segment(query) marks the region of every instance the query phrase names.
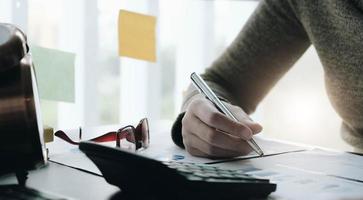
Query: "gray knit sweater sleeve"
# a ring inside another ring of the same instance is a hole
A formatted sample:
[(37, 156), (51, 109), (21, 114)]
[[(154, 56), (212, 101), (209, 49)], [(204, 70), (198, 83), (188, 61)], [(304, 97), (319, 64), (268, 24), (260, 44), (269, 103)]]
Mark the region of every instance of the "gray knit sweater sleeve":
[[(271, 1), (262, 1), (249, 19), (247, 23), (242, 29), (237, 37), (226, 50), (206, 71), (202, 76), (216, 93), (220, 96), (241, 107), (248, 113), (253, 112), (257, 105), (275, 84), (301, 56), (310, 45), (310, 42), (304, 29), (287, 2), (282, 0), (275, 0)], [(192, 86), (189, 88), (184, 96), (183, 112), (185, 110), (191, 97), (196, 93)], [(172, 133), (174, 142), (180, 146), (182, 146), (181, 130), (173, 128)], [(178, 117), (173, 127), (181, 127), (180, 123), (181, 117)]]
[[(343, 138), (355, 146), (363, 145), (362, 135), (363, 119), (363, 47), (362, 43), (363, 33), (363, 18), (361, 6), (355, 1), (343, 1), (335, 0), (327, 1), (305, 0), (263, 0), (255, 11), (232, 44), (226, 50), (206, 71), (202, 76), (219, 96), (226, 98), (234, 104), (240, 106), (248, 113), (253, 112), (259, 103), (276, 83), (302, 55), (312, 43), (317, 51), (324, 67), (326, 84), (329, 97), (334, 107), (343, 120)], [(191, 100), (196, 93), (191, 86), (184, 96), (183, 113)], [(182, 146), (181, 130), (173, 128), (173, 141)], [(173, 126), (181, 128), (182, 114)]]
[(271, 0), (261, 2), (240, 33), (235, 40), (219, 59), (216, 60), (203, 76), (214, 88), (218, 93), (237, 105), (241, 107), (248, 113), (253, 112), (257, 105), (275, 84), (301, 56), (310, 45), (309, 39), (302, 25), (295, 15), (289, 3), (283, 0)]

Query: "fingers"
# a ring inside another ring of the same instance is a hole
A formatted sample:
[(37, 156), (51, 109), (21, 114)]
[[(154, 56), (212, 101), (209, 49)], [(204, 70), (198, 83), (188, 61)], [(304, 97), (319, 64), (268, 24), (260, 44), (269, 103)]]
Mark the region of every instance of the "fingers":
[(253, 134), (256, 134), (262, 131), (263, 127), (258, 123), (253, 121), (249, 116), (249, 115), (244, 112), (240, 107), (232, 105), (228, 103), (224, 102), (221, 102), (232, 112), (239, 122), (247, 126), (252, 130)]
[[(199, 157), (207, 157), (209, 156), (205, 153), (196, 148), (193, 147), (189, 145), (187, 146), (186, 147), (186, 151), (191, 155)], [(185, 141), (184, 142), (185, 144)]]
[(252, 121), (246, 113), (239, 107), (226, 103), (225, 104), (230, 111), (234, 114), (238, 121), (231, 119), (222, 113), (208, 100), (202, 97), (203, 98), (196, 98), (191, 101), (182, 120), (182, 130), (183, 142), (188, 152), (195, 156), (216, 158), (217, 157), (232, 157), (245, 155), (251, 152), (252, 150), (249, 146), (246, 141), (252, 138), (252, 135), (262, 131), (262, 126), (257, 123)]
[(227, 134), (218, 131), (214, 128), (210, 127), (203, 122), (195, 116), (187, 113), (186, 114), (183, 119), (182, 133), (183, 137), (183, 142), (185, 146), (187, 151), (192, 155), (196, 156), (216, 158), (217, 157), (233, 157), (238, 156), (245, 155), (251, 152), (252, 150), (244, 140), (240, 138)]
[(233, 136), (229, 134), (224, 133), (214, 128), (210, 127), (203, 122), (195, 116), (191, 116), (185, 119), (190, 121), (186, 123), (190, 126), (187, 127), (189, 133), (196, 135), (198, 139), (202, 140), (211, 146), (213, 146), (231, 151), (239, 152), (244, 153), (248, 152), (246, 148), (249, 145), (244, 140), (238, 137)]
[(216, 146), (210, 144), (199, 138), (199, 137), (192, 133), (188, 133), (188, 137), (184, 137), (183, 141), (186, 147), (186, 149), (191, 155), (196, 156), (213, 158), (217, 158), (234, 157), (244, 155), (250, 152), (250, 150), (246, 148), (246, 153), (243, 149), (243, 151), (236, 151), (220, 148)]
[(245, 122), (248, 127), (252, 130), (253, 134), (256, 134), (261, 132), (263, 128), (259, 123), (246, 121), (247, 122)]
[(201, 99), (197, 99), (191, 103), (188, 109), (191, 112), (196, 116), (203, 122), (209, 126), (218, 129), (235, 136), (248, 140), (252, 137), (253, 132), (248, 126), (242, 123), (237, 122), (229, 118), (225, 115), (219, 111), (217, 109), (208, 99), (203, 98)]

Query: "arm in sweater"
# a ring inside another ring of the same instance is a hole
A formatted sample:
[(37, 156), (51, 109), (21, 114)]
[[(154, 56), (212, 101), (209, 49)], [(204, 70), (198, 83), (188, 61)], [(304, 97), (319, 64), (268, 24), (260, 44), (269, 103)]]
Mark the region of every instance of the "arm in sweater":
[[(233, 104), (239, 106), (248, 114), (252, 113), (256, 108), (259, 102), (265, 97), (268, 92), (276, 83), (301, 56), (310, 45), (309, 39), (304, 29), (296, 16), (292, 5), (287, 0), (264, 0), (259, 5), (255, 11), (234, 41), (216, 61), (206, 71), (202, 76), (213, 90), (221, 97), (226, 99)], [(176, 120), (172, 129), (172, 136), (173, 140), (178, 146), (183, 147), (181, 132), (181, 121), (185, 111), (189, 103), (198, 92), (191, 85), (185, 94), (182, 107), (182, 112)]]

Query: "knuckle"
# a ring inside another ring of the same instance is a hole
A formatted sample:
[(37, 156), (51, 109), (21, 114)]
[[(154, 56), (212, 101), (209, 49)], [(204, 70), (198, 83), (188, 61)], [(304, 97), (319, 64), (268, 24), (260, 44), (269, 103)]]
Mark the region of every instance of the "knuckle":
[(185, 141), (188, 137), (189, 133), (183, 125), (182, 129), (182, 133), (183, 141), (185, 138)]
[(190, 148), (187, 150), (190, 155), (195, 156), (199, 156), (199, 152), (195, 151), (195, 149), (194, 148)]
[(200, 152), (195, 148), (191, 146), (185, 146), (186, 151), (191, 155), (194, 156), (201, 156)]
[(217, 112), (210, 112), (208, 115), (206, 120), (208, 121), (206, 122), (212, 125), (218, 123), (218, 122), (220, 119), (220, 114)]
[(186, 113), (184, 117), (182, 118), (181, 122), (183, 127), (188, 124), (189, 113)]
[(243, 125), (239, 124), (235, 127), (235, 129), (234, 130), (236, 134), (240, 137), (248, 139), (249, 138), (251, 134), (249, 129)]
[(218, 136), (216, 130), (212, 129), (214, 128), (208, 128), (210, 129), (206, 130), (206, 139), (209, 143), (213, 144), (217, 142), (218, 138)]
[(235, 124), (234, 129), (235, 133), (243, 133), (241, 132), (245, 131), (246, 127), (239, 123), (235, 123), (236, 125)]
[(206, 153), (210, 156), (216, 156), (218, 153), (218, 151), (216, 147), (210, 145), (210, 147), (209, 145), (206, 149)]
[(192, 146), (186, 145), (185, 148), (186, 151), (190, 154), (194, 156), (196, 153), (194, 150), (194, 148), (190, 147)]
[(194, 99), (196, 100), (192, 100), (188, 106), (187, 109), (187, 113), (194, 113), (196, 116), (200, 111), (200, 109), (204, 109), (203, 108), (202, 104), (204, 103), (203, 100), (199, 99)]
[(243, 148), (241, 148), (241, 153), (242, 155), (246, 155), (252, 152), (252, 149), (247, 146), (243, 146)]
[(191, 107), (194, 108), (198, 108), (203, 102), (203, 100), (201, 99), (196, 99), (192, 100), (192, 102), (190, 104)]
[(195, 101), (194, 101), (190, 102), (190, 103), (187, 107), (186, 112), (188, 113), (189, 112), (193, 112), (195, 105)]
[(234, 122), (232, 123), (231, 124), (229, 128), (230, 134), (238, 137), (238, 135), (239, 137), (244, 129), (244, 127), (238, 123)]
[(184, 145), (186, 149), (192, 147), (192, 143), (188, 137), (183, 137), (183, 139), (182, 140)]
[[(191, 153), (193, 148), (190, 147), (190, 145), (187, 145), (189, 144), (185, 142), (184, 144), (185, 146), (185, 150), (190, 153)], [(184, 140), (183, 139), (183, 141), (184, 141)]]

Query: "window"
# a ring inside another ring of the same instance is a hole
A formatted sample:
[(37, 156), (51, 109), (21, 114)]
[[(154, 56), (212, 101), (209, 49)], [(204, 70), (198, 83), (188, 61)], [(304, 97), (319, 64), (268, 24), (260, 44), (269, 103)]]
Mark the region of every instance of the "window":
[[(134, 123), (145, 116), (153, 120), (164, 120), (173, 121), (180, 109), (182, 91), (190, 84), (189, 76), (192, 71), (202, 72), (233, 40), (258, 4), (258, 1), (223, 1), (189, 0), (178, 1), (162, 0), (125, 0), (121, 1), (115, 0), (57, 0), (53, 1), (41, 0), (1, 0), (0, 5), (0, 21), (17, 24), (27, 33), (30, 44), (72, 52), (77, 55), (75, 68), (76, 80), (75, 87), (76, 95), (74, 103), (69, 103), (41, 100), (45, 124), (60, 128), (72, 128), (80, 126), (93, 126), (120, 123)], [(347, 145), (342, 142), (339, 136), (339, 120), (329, 103), (324, 91), (322, 67), (313, 48), (310, 48), (300, 61), (279, 83), (262, 103), (253, 117), (264, 125), (265, 135), (300, 142), (312, 143), (335, 148), (348, 149)], [(117, 19), (119, 8), (157, 16), (157, 63), (152, 63), (118, 56), (117, 42)], [(316, 113), (317, 108), (322, 112)]]

